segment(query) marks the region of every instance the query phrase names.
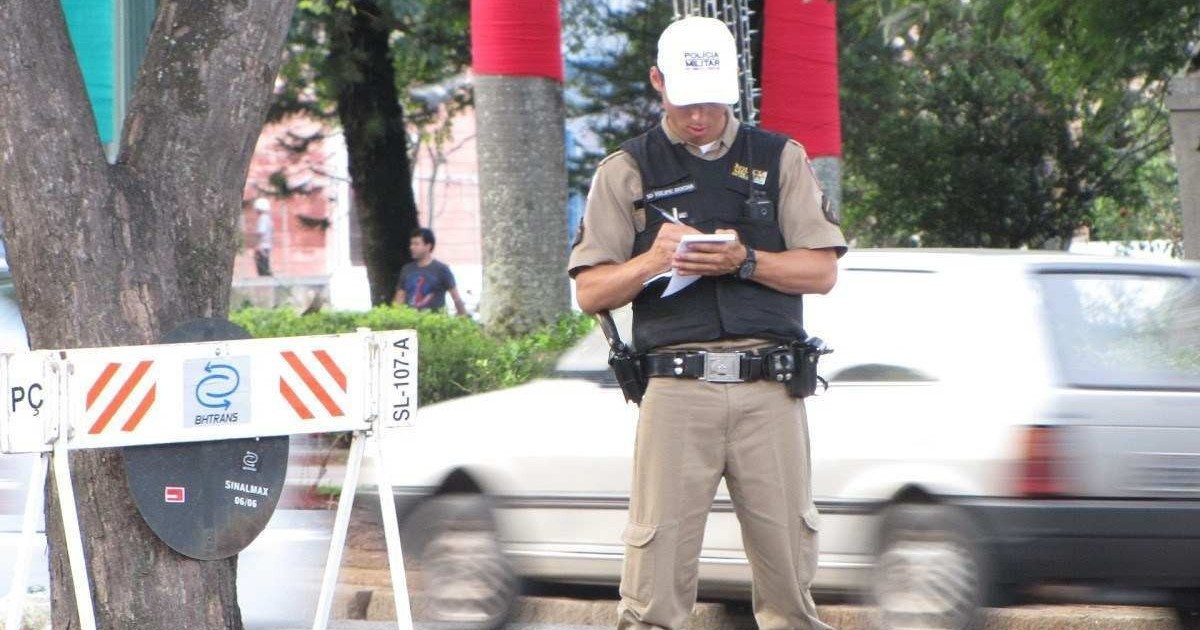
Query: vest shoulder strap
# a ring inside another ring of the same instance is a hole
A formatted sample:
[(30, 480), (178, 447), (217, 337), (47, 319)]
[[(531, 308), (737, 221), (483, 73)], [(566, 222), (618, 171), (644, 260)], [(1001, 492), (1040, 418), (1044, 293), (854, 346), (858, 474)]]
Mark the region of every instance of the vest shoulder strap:
[(660, 126), (654, 128), (623, 143), (620, 147), (635, 159), (642, 177), (644, 189), (648, 190), (669, 185), (687, 177), (689, 173), (680, 163), (673, 146)]

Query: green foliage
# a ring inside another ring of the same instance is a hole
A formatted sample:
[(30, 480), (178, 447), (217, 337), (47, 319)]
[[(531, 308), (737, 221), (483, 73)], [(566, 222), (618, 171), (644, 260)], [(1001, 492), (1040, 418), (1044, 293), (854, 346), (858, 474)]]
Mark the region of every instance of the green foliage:
[[(909, 2), (882, 0), (865, 3), (839, 3), (843, 121), (845, 144), (844, 227), (860, 244), (887, 245), (918, 241), (925, 245), (1036, 247), (1065, 242), (1079, 224), (1097, 224), (1098, 198), (1128, 214), (1151, 217), (1175, 210), (1164, 201), (1160, 181), (1141, 166), (1166, 153), (1169, 141), (1157, 86), (1135, 90), (1133, 84), (1115, 82), (1103, 90), (1060, 73), (1029, 45), (1033, 28), (1003, 0)], [(1140, 220), (1146, 225), (1164, 221)]]
[(375, 330), (417, 330), (419, 353), (419, 396), (422, 405), (464, 395), (517, 385), (547, 373), (560, 353), (569, 347), (592, 327), (594, 319), (579, 313), (565, 314), (553, 323), (526, 335), (510, 338), (500, 338), (486, 334), (478, 324), (467, 318), (392, 306), (381, 306), (365, 312), (323, 311), (302, 316), (287, 308), (273, 309), (248, 308), (232, 312), (230, 320), (247, 329), (254, 338), (264, 338), (347, 333), (363, 327)]
[(451, 83), (442, 88), (428, 87), (447, 81), (470, 65), (469, 0), (300, 0), (295, 11), (287, 45), (285, 62), (280, 72), (281, 83), (272, 106), (271, 119), (279, 119), (291, 113), (303, 112), (332, 122), (336, 115), (336, 95), (343, 84), (363, 81), (358, 59), (331, 54), (330, 45), (338, 32), (349, 32), (351, 17), (366, 11), (378, 25), (389, 32), (396, 90), (400, 94), (407, 123), (417, 129), (421, 138), (439, 142), (448, 136), (447, 118), (439, 109), (443, 104), (451, 115), (470, 104), (470, 91), (462, 83)]
[(1137, 201), (1131, 204), (1123, 204), (1111, 198), (1101, 197), (1096, 200), (1091, 217), (1091, 239), (1096, 240), (1121, 241), (1126, 242), (1165, 239), (1174, 243), (1176, 254), (1180, 254), (1183, 235), (1182, 215), (1174, 209), (1179, 207), (1178, 192), (1178, 173), (1171, 155), (1167, 151), (1156, 155), (1137, 167), (1136, 185)]
[(1040, 60), (1065, 81), (1082, 85), (1105, 86), (1136, 79), (1152, 83), (1179, 73), (1188, 63), (1190, 55), (1193, 64), (1200, 64), (1200, 4), (1192, 0), (1140, 0), (1136, 2), (1113, 2), (1105, 0), (1013, 0), (1008, 7), (1009, 16), (1027, 25), (1026, 38)]

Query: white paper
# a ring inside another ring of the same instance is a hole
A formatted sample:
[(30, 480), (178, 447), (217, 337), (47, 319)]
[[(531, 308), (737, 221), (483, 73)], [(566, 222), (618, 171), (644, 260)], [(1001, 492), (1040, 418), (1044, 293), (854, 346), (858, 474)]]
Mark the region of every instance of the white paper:
[[(717, 243), (730, 242), (736, 240), (736, 235), (729, 233), (719, 234), (689, 234), (682, 236), (675, 253), (683, 253), (691, 243)], [(696, 275), (682, 275), (672, 268), (669, 282), (661, 297), (667, 297), (676, 293), (689, 286), (702, 276)]]

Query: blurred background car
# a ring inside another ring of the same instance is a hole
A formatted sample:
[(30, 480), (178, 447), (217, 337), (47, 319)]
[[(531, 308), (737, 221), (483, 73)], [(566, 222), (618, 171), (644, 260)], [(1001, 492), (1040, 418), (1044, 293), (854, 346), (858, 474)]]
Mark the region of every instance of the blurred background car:
[[(829, 389), (807, 401), (821, 546), (814, 591), (870, 595), (888, 627), (967, 628), (978, 622), (980, 606), (1011, 602), (1028, 585), (1064, 582), (1162, 588), (1183, 605), (1200, 586), (1200, 367), (1200, 266), (1193, 264), (998, 250), (862, 250), (844, 256), (833, 293), (805, 298), (805, 327), (836, 350), (821, 361)], [(637, 410), (625, 402), (606, 365), (607, 347), (597, 329), (563, 357), (556, 377), (421, 408), (415, 427), (384, 438), (384, 459), (373, 466), (393, 483), (405, 530), (405, 554), (420, 561), (424, 599), (432, 618), (480, 628), (498, 627), (511, 611), (521, 577), (560, 583), (613, 585), (619, 582)], [(749, 597), (750, 574), (732, 505), (722, 484), (710, 514), (700, 561), (701, 595)], [(628, 339), (628, 312), (618, 313)]]

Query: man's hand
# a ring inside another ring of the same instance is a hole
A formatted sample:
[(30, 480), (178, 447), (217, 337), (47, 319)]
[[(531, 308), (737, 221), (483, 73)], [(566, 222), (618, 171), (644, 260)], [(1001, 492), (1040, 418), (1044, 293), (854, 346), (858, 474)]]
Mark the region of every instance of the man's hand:
[[(734, 234), (735, 240), (723, 243), (691, 243), (684, 252), (675, 256), (672, 248), (672, 266), (682, 275), (720, 276), (736, 272), (746, 257), (746, 249), (737, 236), (736, 231), (728, 229), (719, 229), (715, 232), (719, 234), (725, 233)], [(678, 245), (678, 237), (674, 240)]]
[(576, 297), (581, 309), (588, 313), (619, 308), (633, 300), (643, 288), (645, 281), (672, 268), (675, 251), (683, 235), (700, 233), (694, 228), (683, 224), (664, 223), (660, 228), (653, 243), (646, 251), (622, 263), (608, 263), (595, 265), (582, 270), (576, 276)]
[(657, 233), (655, 241), (647, 252), (653, 259), (656, 264), (657, 273), (664, 272), (675, 266), (675, 252), (682, 237), (687, 234), (700, 234), (698, 230), (688, 225), (664, 222)]

